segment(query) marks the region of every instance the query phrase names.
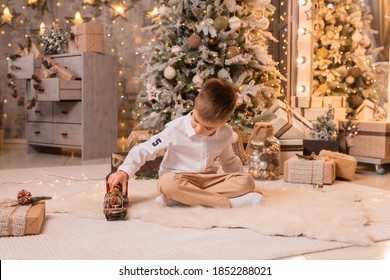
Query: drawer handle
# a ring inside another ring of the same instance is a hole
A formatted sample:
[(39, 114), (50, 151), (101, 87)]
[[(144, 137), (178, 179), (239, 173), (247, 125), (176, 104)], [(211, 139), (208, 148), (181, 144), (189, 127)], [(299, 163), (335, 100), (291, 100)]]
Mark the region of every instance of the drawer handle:
[(68, 133), (61, 133), (61, 134), (63, 137), (67, 137), (68, 135)]
[(37, 114), (41, 114), (41, 112), (42, 111), (38, 110), (33, 111)]
[(60, 112), (63, 114), (68, 114), (68, 111), (64, 110)]
[(38, 131), (33, 132), (37, 135), (38, 135), (42, 132)]

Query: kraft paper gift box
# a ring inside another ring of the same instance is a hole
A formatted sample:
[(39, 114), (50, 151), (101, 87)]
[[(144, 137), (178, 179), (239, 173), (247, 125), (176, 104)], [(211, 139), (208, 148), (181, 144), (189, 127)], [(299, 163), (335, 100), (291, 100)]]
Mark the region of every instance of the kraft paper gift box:
[(303, 155), (303, 140), (301, 139), (280, 139), (281, 156), (280, 157), (280, 172), (278, 173), (283, 174), (284, 172), (284, 162), (288, 160), (289, 158), (296, 157), (296, 154)]
[(328, 108), (306, 108), (302, 110), (304, 111), (303, 115), (306, 119), (310, 121), (314, 121), (317, 120), (317, 117), (323, 115), (327, 112)]
[(334, 119), (337, 120), (345, 120), (346, 118), (346, 108), (334, 108)]
[(98, 23), (86, 22), (88, 23), (83, 23), (78, 25), (72, 26), (71, 31), (75, 35), (74, 40), (68, 40), (68, 46), (69, 52), (83, 52), (81, 51), (91, 52), (104, 53), (104, 28), (102, 24)]
[(329, 157), (330, 158), (335, 160), (336, 164), (336, 177), (351, 180), (353, 179), (356, 170), (357, 164), (357, 160), (352, 156), (342, 153), (326, 150), (321, 150), (319, 154), (319, 156)]
[(288, 107), (285, 103), (277, 99), (274, 104), (266, 111), (267, 114), (271, 114), (277, 116), (270, 121), (274, 126), (275, 136), (280, 139), (297, 139), (309, 137), (310, 132), (313, 128), (312, 123), (306, 119), (301, 115), (297, 112)]
[(321, 97), (316, 96), (314, 97), (300, 96), (296, 96), (295, 99), (295, 107), (302, 108), (319, 108), (323, 107), (324, 99), (321, 95)]
[[(28, 205), (24, 206), (14, 206), (11, 208), (20, 207), (30, 207), (28, 210), (27, 211), (25, 219), (25, 225), (24, 234), (21, 235), (28, 235), (39, 234), (41, 231), (42, 227), (45, 217), (45, 202), (40, 202), (38, 203), (31, 206), (31, 207)], [(1, 232), (0, 236), (5, 236), (12, 235), (12, 227), (11, 229), (13, 223), (12, 220), (8, 222), (8, 229), (7, 227), (8, 234), (4, 234), (4, 232)]]
[(326, 108), (328, 108), (329, 105), (332, 105), (333, 108), (340, 108), (344, 107), (345, 96), (325, 96), (324, 99), (323, 107)]
[[(362, 157), (385, 159), (390, 158), (390, 122), (382, 121), (353, 121), (352, 123), (356, 125), (359, 130), (357, 135), (356, 135), (351, 138), (347, 138), (343, 137), (343, 140), (346, 141), (347, 148), (346, 149), (346, 153), (353, 156)], [(346, 121), (341, 123), (341, 127), (345, 126)], [(345, 134), (344, 131), (340, 131), (341, 136)]]
[(284, 162), (284, 180), (287, 182), (305, 184), (331, 184), (335, 181), (336, 173), (336, 163), (334, 159), (320, 159), (310, 160), (302, 159), (297, 157), (293, 157)]

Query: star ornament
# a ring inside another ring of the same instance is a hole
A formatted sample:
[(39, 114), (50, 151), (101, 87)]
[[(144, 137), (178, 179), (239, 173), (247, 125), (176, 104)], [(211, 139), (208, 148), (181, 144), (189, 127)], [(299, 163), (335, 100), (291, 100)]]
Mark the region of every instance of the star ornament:
[(119, 16), (123, 18), (123, 19), (127, 21), (126, 14), (127, 10), (128, 10), (132, 7), (128, 6), (127, 6), (120, 2), (116, 3), (110, 4), (109, 5), (114, 12), (114, 14), (112, 20)]
[(9, 6), (4, 6), (3, 12), (1, 13), (0, 14), (1, 15), (0, 22), (0, 27), (6, 24), (10, 26), (10, 27), (14, 29), (14, 25), (13, 20), (21, 14), (19, 13), (14, 13), (12, 14), (8, 7)]

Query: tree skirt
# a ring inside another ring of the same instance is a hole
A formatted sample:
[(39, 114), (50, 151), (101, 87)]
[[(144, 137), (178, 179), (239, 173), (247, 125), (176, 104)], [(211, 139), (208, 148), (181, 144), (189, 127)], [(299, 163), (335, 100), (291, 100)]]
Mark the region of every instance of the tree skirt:
[(275, 259), (355, 245), (368, 245), (372, 242), (390, 238), (390, 192), (339, 181), (322, 189), (315, 189), (311, 186), (287, 183), (282, 180), (270, 182), (257, 181), (257, 188), (263, 192), (266, 198), (260, 208), (225, 209), (216, 209), (201, 207), (158, 207), (153, 200), (158, 194), (155, 180), (130, 180), (130, 207), (128, 211), (129, 219), (125, 221), (107, 222), (103, 214), (102, 205), (105, 189), (105, 177), (110, 171), (110, 165), (41, 168), (0, 171), (0, 198), (14, 198), (18, 191), (23, 188), (29, 189), (34, 196), (50, 196), (54, 198), (46, 202), (46, 219), (41, 234), (32, 236), (0, 238), (0, 259)]

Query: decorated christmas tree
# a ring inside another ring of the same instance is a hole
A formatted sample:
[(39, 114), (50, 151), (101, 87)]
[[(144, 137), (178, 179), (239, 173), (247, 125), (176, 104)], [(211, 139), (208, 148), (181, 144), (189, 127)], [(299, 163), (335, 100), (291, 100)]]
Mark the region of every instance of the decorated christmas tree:
[(150, 44), (139, 49), (145, 57), (146, 71), (141, 77), (146, 89), (140, 93), (134, 111), (133, 111), (141, 129), (150, 129), (161, 130), (167, 122), (192, 110), (195, 99), (204, 81), (212, 77), (218, 77), (232, 82), (237, 86), (239, 97), (237, 107), (230, 121), (233, 127), (245, 129), (253, 127), (254, 122), (264, 109), (269, 107), (280, 94), (280, 79), (283, 78), (277, 69), (277, 64), (267, 52), (267, 42), (276, 40), (268, 30), (270, 22), (269, 18), (276, 8), (267, 0), (157, 0), (155, 12), (151, 17), (151, 25), (147, 27), (152, 33), (154, 37)]
[(372, 19), (370, 8), (364, 5), (362, 0), (313, 0), (311, 14), (313, 21), (314, 50), (313, 67), (314, 72), (313, 91), (314, 96), (338, 95), (347, 97), (347, 116), (354, 116), (356, 110), (362, 103), (364, 99), (369, 99), (375, 102), (377, 97), (377, 93), (378, 87), (375, 83), (375, 74), (373, 68), (373, 59), (380, 49), (373, 49), (369, 36), (374, 32), (370, 27)]

